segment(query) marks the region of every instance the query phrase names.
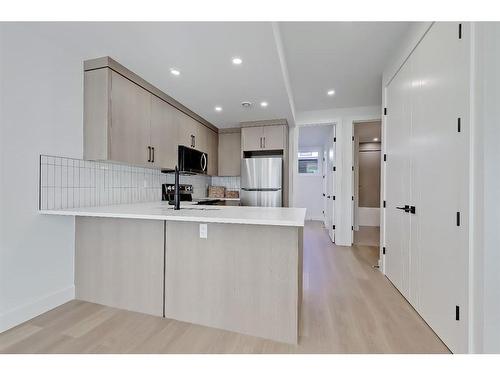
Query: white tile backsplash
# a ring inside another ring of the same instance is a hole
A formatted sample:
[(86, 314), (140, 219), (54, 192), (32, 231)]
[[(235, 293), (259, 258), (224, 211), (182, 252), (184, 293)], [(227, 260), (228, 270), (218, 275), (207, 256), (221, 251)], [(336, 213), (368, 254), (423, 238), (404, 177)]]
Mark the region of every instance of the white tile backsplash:
[[(161, 200), (161, 184), (174, 182), (174, 175), (161, 173), (158, 169), (131, 166), (102, 161), (91, 161), (61, 157), (40, 155), (40, 168), (39, 205), (40, 209), (56, 209), (144, 202)], [(193, 188), (193, 198), (207, 198), (208, 185), (225, 186), (227, 190), (240, 190), (240, 177), (213, 177), (201, 175), (180, 175), (181, 184), (191, 184)]]
[(40, 160), (40, 196), (39, 208), (44, 209), (54, 209), (129, 203), (161, 200), (161, 184), (167, 182), (167, 176), (156, 169), (135, 167), (100, 161), (87, 161), (69, 158), (41, 155)]

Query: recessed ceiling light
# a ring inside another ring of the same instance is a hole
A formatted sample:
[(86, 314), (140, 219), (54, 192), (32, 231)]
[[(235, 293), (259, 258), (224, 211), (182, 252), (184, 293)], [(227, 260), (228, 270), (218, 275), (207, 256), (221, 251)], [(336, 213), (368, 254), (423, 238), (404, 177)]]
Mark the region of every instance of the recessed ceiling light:
[(261, 107), (267, 107), (268, 105), (268, 103), (264, 101), (260, 103)]
[(222, 111), (222, 107), (218, 106), (217, 106), (213, 109), (216, 109), (214, 110), (218, 112)]
[(234, 57), (232, 60), (232, 63), (236, 65), (238, 65), (242, 64), (242, 59), (238, 57)]
[(332, 96), (335, 94), (335, 90), (332, 89), (332, 90), (327, 91), (327, 95)]
[(375, 142), (379, 141), (379, 138), (373, 138), (373, 142), (374, 140)]
[(176, 75), (174, 76), (178, 76), (180, 75), (180, 71), (174, 68), (171, 68), (170, 70), (171, 74)]

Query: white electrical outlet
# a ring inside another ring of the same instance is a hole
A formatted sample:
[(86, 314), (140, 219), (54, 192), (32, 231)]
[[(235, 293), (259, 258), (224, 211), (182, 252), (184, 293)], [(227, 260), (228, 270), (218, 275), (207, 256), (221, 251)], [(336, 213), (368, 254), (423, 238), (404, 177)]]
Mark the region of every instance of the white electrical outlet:
[(207, 238), (208, 232), (207, 224), (200, 224), (199, 227), (199, 234), (200, 238)]

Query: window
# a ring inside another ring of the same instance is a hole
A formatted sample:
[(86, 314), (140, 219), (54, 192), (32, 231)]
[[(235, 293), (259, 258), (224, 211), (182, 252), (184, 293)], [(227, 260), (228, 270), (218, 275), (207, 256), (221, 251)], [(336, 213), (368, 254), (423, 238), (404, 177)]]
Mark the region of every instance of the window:
[(298, 152), (298, 174), (319, 174), (320, 163), (319, 158), (319, 151), (309, 151), (305, 152)]

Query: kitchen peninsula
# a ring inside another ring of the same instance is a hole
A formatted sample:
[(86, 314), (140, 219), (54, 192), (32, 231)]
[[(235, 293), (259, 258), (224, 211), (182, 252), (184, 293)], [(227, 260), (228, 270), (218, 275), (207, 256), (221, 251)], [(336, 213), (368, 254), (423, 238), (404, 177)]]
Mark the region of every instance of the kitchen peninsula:
[(305, 208), (289, 208), (197, 206), (185, 202), (177, 212), (165, 202), (144, 203), (52, 210), (40, 210), (42, 214), (76, 216), (75, 263), (75, 280), (76, 298), (92, 302), (266, 338), (289, 343), (297, 343), (302, 291), (302, 245)]

